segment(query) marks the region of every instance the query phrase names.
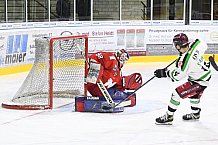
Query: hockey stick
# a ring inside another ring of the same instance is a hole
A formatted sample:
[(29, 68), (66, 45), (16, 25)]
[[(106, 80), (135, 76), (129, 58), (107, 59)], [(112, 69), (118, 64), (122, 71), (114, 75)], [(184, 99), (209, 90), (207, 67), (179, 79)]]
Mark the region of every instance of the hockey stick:
[(115, 105), (115, 104), (112, 98), (104, 85), (100, 79), (97, 83), (97, 84), (99, 88), (106, 100), (109, 105), (111, 106)]
[[(117, 107), (118, 105), (127, 100), (133, 95), (140, 89), (149, 82), (155, 78), (155, 76), (154, 76), (148, 80), (144, 83), (138, 88), (125, 98), (115, 105), (111, 107), (109, 106), (103, 106), (102, 109), (107, 110)], [(169, 64), (169, 65), (164, 68), (165, 69), (166, 69), (170, 66), (175, 62), (177, 61), (177, 59), (175, 60)]]
[(211, 55), (209, 58), (209, 61), (215, 70), (218, 71), (218, 67), (214, 59), (215, 57), (214, 53), (212, 57)]

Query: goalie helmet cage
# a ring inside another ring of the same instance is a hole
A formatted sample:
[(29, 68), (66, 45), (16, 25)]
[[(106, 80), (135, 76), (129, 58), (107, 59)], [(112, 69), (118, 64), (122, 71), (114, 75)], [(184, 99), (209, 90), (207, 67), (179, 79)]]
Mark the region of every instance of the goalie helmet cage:
[(33, 64), (32, 68), (23, 83), (10, 102), (2, 103), (2, 107), (10, 109), (31, 110), (37, 110), (52, 109), (54, 102), (53, 98), (68, 98), (74, 97), (77, 95), (86, 95), (87, 92), (84, 86), (85, 75), (87, 74), (87, 65), (86, 61), (88, 57), (88, 36), (63, 36), (65, 37), (43, 38), (39, 38), (35, 39), (35, 47), (36, 45), (35, 54), (35, 60)]

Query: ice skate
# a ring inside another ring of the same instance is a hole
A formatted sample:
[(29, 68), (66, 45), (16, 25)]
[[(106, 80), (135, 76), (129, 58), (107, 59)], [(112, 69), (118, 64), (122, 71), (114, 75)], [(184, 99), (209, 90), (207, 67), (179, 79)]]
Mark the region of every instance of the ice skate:
[(160, 125), (172, 125), (173, 117), (173, 115), (169, 115), (167, 112), (166, 114), (160, 117), (156, 118), (156, 120), (155, 124)]
[(183, 114), (183, 118), (182, 116), (183, 120), (199, 120), (200, 116), (200, 111), (197, 113), (192, 113), (184, 115)]

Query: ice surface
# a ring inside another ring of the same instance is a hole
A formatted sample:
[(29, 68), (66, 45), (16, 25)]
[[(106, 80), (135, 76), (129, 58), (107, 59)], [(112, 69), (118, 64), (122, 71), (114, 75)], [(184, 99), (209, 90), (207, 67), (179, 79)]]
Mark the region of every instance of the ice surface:
[[(200, 121), (190, 121), (192, 122), (183, 121), (181, 117), (182, 115), (190, 112), (189, 99), (181, 100), (181, 105), (180, 105), (175, 115), (173, 125), (171, 126), (165, 126), (155, 125), (154, 122), (155, 118), (163, 115), (166, 111), (170, 96), (174, 88), (185, 81), (173, 83), (165, 79), (154, 79), (137, 92), (137, 106), (130, 108), (125, 108), (125, 111), (121, 113), (110, 114), (96, 113), (81, 113), (73, 111), (73, 103), (66, 104), (60, 107), (57, 107), (52, 110), (36, 110), (32, 111), (14, 110), (0, 108), (0, 145), (176, 145), (218, 145), (218, 96), (217, 92), (218, 84), (218, 72), (213, 70), (213, 76), (211, 80), (211, 86), (206, 89), (202, 97), (201, 102), (202, 111)], [(0, 103), (9, 101), (13, 96), (21, 85), (27, 74), (28, 73), (21, 73), (12, 75), (0, 76)], [(127, 64), (124, 69), (123, 75), (127, 75), (136, 72), (140, 72), (143, 77), (143, 81), (146, 81), (152, 77), (153, 77), (153, 71), (157, 68), (162, 68), (169, 63), (135, 63), (133, 64)], [(73, 99), (69, 101), (73, 102)]]

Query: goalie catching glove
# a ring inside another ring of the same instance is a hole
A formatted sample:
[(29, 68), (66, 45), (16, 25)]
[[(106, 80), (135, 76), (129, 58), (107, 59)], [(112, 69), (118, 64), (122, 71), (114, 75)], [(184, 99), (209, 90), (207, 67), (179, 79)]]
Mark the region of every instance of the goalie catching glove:
[(128, 90), (135, 90), (139, 88), (142, 84), (142, 77), (140, 73), (134, 73), (128, 76), (124, 76), (123, 79), (123, 87)]

